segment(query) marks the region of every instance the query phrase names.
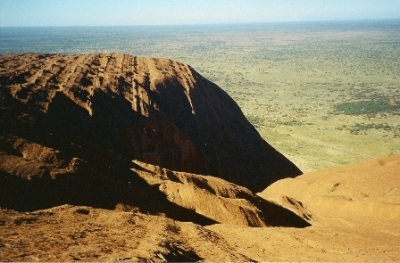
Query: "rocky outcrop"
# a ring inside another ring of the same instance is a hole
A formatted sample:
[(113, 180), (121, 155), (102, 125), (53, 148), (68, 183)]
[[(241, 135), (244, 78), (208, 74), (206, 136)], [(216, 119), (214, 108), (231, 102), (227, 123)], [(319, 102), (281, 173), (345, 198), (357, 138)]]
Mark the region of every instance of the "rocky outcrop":
[[(222, 180), (218, 186), (230, 189), (242, 189), (246, 200), (234, 195), (226, 196), (219, 194), (204, 182), (209, 192), (202, 191), (196, 183), (185, 184), (186, 181), (202, 183), (201, 175), (181, 174), (180, 184), (170, 183), (161, 188), (150, 179), (162, 175), (151, 173), (151, 177), (140, 169), (136, 169), (132, 159), (173, 170), (199, 174), (211, 174), (243, 185), (255, 190), (281, 177), (294, 175), (299, 172), (295, 166), (262, 140), (254, 129), (246, 120), (237, 105), (219, 88), (202, 77), (187, 65), (164, 59), (150, 59), (118, 54), (69, 55), (23, 54), (0, 56), (0, 193), (0, 206), (26, 211), (39, 209), (67, 203), (114, 209), (118, 204), (149, 213), (163, 213), (174, 219), (205, 224), (224, 221), (224, 217), (233, 223), (258, 226), (273, 225), (289, 225), (304, 226), (304, 222), (292, 214), (266, 202), (262, 201), (248, 190)], [(218, 216), (217, 206), (228, 208)], [(177, 194), (180, 190), (188, 193), (187, 197)], [(209, 204), (200, 204), (203, 198), (209, 199)], [(195, 198), (191, 201), (180, 202), (186, 198)], [(215, 208), (210, 201), (215, 200)]]
[(62, 162), (57, 169), (66, 169), (74, 157), (90, 164), (102, 164), (102, 170), (113, 171), (114, 164), (123, 159), (134, 159), (175, 170), (213, 175), (247, 187), (254, 191), (262, 190), (268, 185), (281, 178), (294, 176), (301, 173), (297, 167), (264, 141), (243, 115), (236, 103), (221, 89), (201, 76), (188, 65), (165, 59), (143, 58), (118, 54), (65, 55), (36, 54), (24, 54), (20, 55), (3, 55), (0, 60), (1, 110), (1, 134), (3, 138), (3, 151), (10, 151), (21, 157), (21, 146), (17, 149), (7, 141), (20, 139), (47, 147), (51, 153), (63, 155)]
[(199, 214), (216, 221), (216, 222), (237, 225), (258, 227), (273, 226), (286, 226), (305, 227), (310, 225), (304, 220), (303, 220), (295, 214), (271, 202), (265, 200), (254, 194), (246, 188), (226, 181), (217, 177), (178, 172), (156, 166), (151, 165), (135, 160), (132, 169), (136, 174), (150, 185), (155, 187), (164, 194), (169, 201), (180, 206), (191, 210)]

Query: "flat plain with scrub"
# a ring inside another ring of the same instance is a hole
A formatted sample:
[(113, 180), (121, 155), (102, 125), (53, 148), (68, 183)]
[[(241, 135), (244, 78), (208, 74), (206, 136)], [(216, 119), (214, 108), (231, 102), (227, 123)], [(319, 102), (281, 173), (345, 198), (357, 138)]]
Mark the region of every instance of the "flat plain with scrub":
[(288, 30), (277, 28), (273, 30), (243, 30), (199, 34), (190, 37), (180, 36), (176, 39), (179, 48), (173, 48), (173, 43), (167, 43), (167, 48), (158, 56), (166, 56), (189, 63), (203, 75), (217, 84), (230, 94), (240, 106), (248, 119), (257, 129), (265, 140), (287, 156), (305, 172), (333, 166), (350, 164), (377, 157), (390, 155), (400, 151), (400, 27), (391, 28), (371, 27), (354, 28), (304, 27), (299, 26)]

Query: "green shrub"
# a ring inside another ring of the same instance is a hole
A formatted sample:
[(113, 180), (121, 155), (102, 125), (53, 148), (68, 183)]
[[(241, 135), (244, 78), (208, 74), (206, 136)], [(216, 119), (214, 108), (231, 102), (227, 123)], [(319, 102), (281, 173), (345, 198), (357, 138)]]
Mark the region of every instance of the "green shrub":
[(387, 100), (365, 100), (353, 102), (347, 102), (338, 104), (334, 106), (334, 113), (349, 115), (375, 115), (378, 113), (387, 112), (391, 112), (395, 111), (400, 110), (400, 103), (398, 102), (393, 106), (388, 104)]
[(247, 120), (255, 127), (256, 127), (256, 128), (261, 126), (263, 122), (263, 119), (258, 116), (254, 115), (246, 115)]
[[(400, 125), (395, 126), (387, 123), (367, 123), (369, 124), (361, 123), (357, 123), (353, 125), (348, 127), (347, 127), (351, 134), (358, 134), (362, 131), (366, 131), (371, 130), (382, 130), (386, 132), (393, 132), (395, 137), (399, 135), (400, 127)], [(339, 129), (341, 128), (336, 128)]]

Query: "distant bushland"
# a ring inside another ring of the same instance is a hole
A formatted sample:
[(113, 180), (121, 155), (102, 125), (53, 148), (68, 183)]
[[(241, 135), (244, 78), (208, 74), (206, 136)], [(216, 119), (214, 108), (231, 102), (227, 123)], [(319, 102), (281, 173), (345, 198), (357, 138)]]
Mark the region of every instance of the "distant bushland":
[(347, 115), (375, 115), (379, 113), (390, 112), (394, 114), (399, 110), (398, 114), (400, 114), (400, 103), (398, 102), (391, 105), (387, 100), (378, 99), (380, 100), (364, 100), (352, 102), (345, 102), (334, 105), (334, 113), (341, 113)]

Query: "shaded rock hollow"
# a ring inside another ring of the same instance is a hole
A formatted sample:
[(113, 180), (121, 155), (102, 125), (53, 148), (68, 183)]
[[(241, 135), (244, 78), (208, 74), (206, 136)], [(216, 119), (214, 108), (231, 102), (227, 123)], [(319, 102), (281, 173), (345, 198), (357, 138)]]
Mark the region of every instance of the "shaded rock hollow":
[[(204, 78), (188, 65), (166, 59), (144, 58), (121, 54), (62, 55), (46, 54), (22, 54), (20, 55), (5, 55), (0, 58), (1, 112), (1, 121), (3, 141), (2, 152), (13, 152), (18, 157), (31, 154), (25, 143), (14, 143), (20, 139), (46, 146), (47, 151), (55, 151), (46, 158), (63, 155), (57, 169), (71, 169), (73, 157), (82, 168), (86, 163), (95, 164), (104, 172), (115, 173), (116, 166), (133, 159), (179, 171), (214, 175), (249, 188), (254, 191), (259, 191), (281, 178), (297, 176), (302, 172), (281, 154), (263, 140), (258, 133), (246, 119), (238, 106), (223, 90)], [(37, 167), (39, 173), (46, 173), (42, 168)], [(44, 159), (42, 153), (35, 153)]]

